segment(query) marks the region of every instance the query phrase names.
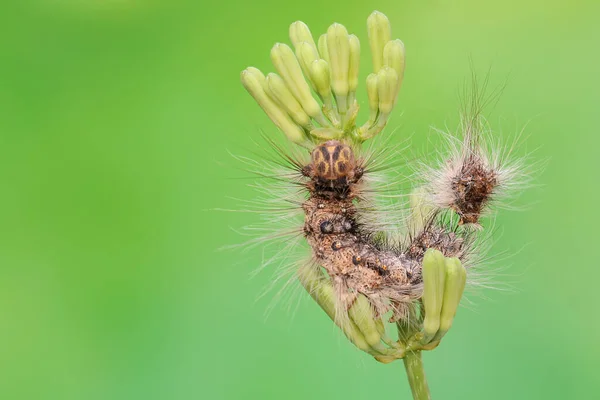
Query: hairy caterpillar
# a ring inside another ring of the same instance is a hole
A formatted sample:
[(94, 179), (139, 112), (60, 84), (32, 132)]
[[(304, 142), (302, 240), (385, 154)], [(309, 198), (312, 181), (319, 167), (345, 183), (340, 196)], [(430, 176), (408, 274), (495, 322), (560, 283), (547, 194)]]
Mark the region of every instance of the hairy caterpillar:
[[(260, 176), (273, 178), (278, 187), (268, 193), (292, 186), (292, 196), (282, 196), (292, 209), (303, 214), (303, 223), (288, 233), (306, 241), (310, 249), (310, 260), (292, 267), (306, 289), (356, 346), (385, 362), (405, 357), (409, 352), (434, 349), (450, 327), (464, 288), (467, 268), (473, 267), (479, 255), (475, 245), (481, 216), (502, 191), (516, 187), (529, 179), (520, 162), (507, 162), (507, 156), (490, 150), (485, 136), (489, 133), (481, 115), (482, 103), (478, 90), (462, 116), (460, 138), (451, 136), (446, 157), (435, 166), (424, 165), (410, 195), (411, 205), (405, 212), (406, 217), (393, 220), (382, 218), (377, 205), (377, 163), (387, 163), (391, 150), (384, 148), (369, 154), (361, 150), (361, 143), (379, 134), (385, 126), (401, 85), (404, 71), (404, 46), (400, 40), (392, 40), (388, 19), (376, 11), (368, 19), (369, 36), (375, 72), (367, 77), (370, 118), (362, 127), (355, 124), (359, 108), (355, 95), (360, 47), (358, 39), (339, 24), (333, 24), (316, 44), (305, 24), (296, 21), (290, 28), (290, 35), (295, 51), (283, 44), (276, 44), (270, 55), (279, 74), (264, 75), (252, 66), (242, 72), (242, 83), (280, 130), (301, 149), (287, 153), (274, 144), (279, 161), (275, 163), (288, 169), (273, 175), (261, 170)], [(398, 324), (399, 341), (390, 340), (382, 326), (384, 319)], [(293, 240), (277, 250), (276, 256), (264, 264), (272, 264), (275, 257), (287, 261), (285, 255), (299, 243)], [(268, 225), (278, 225), (290, 220), (290, 209), (284, 208), (278, 216), (267, 219)], [(402, 235), (389, 235), (389, 226), (403, 226)], [(287, 241), (279, 232), (271, 237)], [(311, 95), (316, 92), (320, 105)]]
[(399, 319), (406, 314), (404, 305), (419, 297), (422, 279), (421, 264), (425, 248), (435, 248), (443, 252), (445, 256), (454, 257), (463, 254), (465, 242), (462, 238), (433, 223), (425, 225), (405, 249), (385, 244), (375, 238), (375, 232), (367, 225), (358, 224), (359, 217), (354, 201), (360, 201), (363, 175), (370, 173), (362, 160), (356, 160), (351, 146), (332, 139), (316, 147), (311, 154), (311, 163), (302, 169), (302, 174), (310, 179), (305, 184), (310, 197), (302, 205), (305, 215), (304, 233), (312, 250), (315, 263), (323, 266), (332, 280), (339, 297), (338, 305), (349, 308), (358, 293), (365, 294), (379, 315), (393, 309), (393, 320)]

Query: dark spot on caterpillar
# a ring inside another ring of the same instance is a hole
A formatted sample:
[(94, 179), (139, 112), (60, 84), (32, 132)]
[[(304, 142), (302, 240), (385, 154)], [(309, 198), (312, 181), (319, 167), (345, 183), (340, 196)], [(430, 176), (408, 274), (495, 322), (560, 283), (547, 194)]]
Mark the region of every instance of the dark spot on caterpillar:
[(342, 149), (342, 146), (340, 145), (336, 145), (333, 152), (332, 159), (333, 161), (337, 161), (339, 158), (340, 153)]
[(362, 260), (362, 258), (360, 256), (354, 255), (352, 259), (352, 261), (354, 265), (358, 265), (361, 264)]
[(328, 150), (325, 146), (321, 146), (323, 147), (320, 147), (321, 154), (322, 154), (325, 161), (330, 162), (331, 160), (331, 155)]
[(366, 266), (371, 269), (378, 273), (381, 276), (385, 276), (389, 275), (390, 272), (388, 266), (384, 264), (383, 265), (379, 259), (378, 258), (375, 262), (371, 261), (367, 261)]
[(333, 234), (331, 233), (340, 234), (354, 232), (356, 227), (353, 219), (341, 216), (337, 216), (332, 219), (320, 219), (320, 222), (318, 224), (318, 229), (321, 233), (326, 234)]
[(349, 149), (348, 148), (344, 148), (342, 152), (342, 154), (343, 158), (347, 160), (351, 159), (352, 156)]
[(364, 169), (361, 167), (356, 167), (355, 170), (355, 179), (359, 179), (363, 176), (364, 172)]
[(332, 233), (334, 229), (334, 224), (327, 220), (325, 221), (323, 221), (320, 225), (320, 231), (325, 234), (327, 234)]
[(319, 162), (317, 165), (317, 170), (320, 174), (324, 175), (328, 167), (326, 163), (324, 162)]
[(334, 241), (331, 246), (332, 250), (337, 251), (341, 249), (342, 247), (342, 243), (338, 241)]
[(385, 276), (389, 275), (389, 270), (387, 266), (385, 265), (380, 265), (376, 270), (380, 275)]
[(343, 223), (343, 228), (345, 232), (351, 232), (353, 229), (353, 225), (351, 221), (349, 220), (345, 220)]
[(346, 170), (346, 165), (344, 161), (339, 161), (336, 163), (337, 171), (335, 172), (344, 173)]

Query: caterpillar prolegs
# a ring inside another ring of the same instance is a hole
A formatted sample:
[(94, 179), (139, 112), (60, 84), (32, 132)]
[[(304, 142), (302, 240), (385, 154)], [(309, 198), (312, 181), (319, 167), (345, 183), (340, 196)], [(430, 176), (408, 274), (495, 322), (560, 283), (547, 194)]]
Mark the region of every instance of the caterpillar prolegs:
[[(362, 126), (355, 125), (360, 106), (356, 99), (360, 45), (357, 37), (349, 34), (343, 25), (333, 24), (316, 43), (306, 25), (298, 21), (290, 26), (290, 38), (295, 50), (280, 42), (272, 48), (271, 58), (278, 73), (265, 75), (252, 66), (242, 72), (241, 82), (269, 117), (290, 141), (302, 148), (300, 157), (284, 154), (278, 146), (276, 152), (294, 172), (272, 177), (281, 185), (299, 186), (301, 200), (286, 200), (304, 214), (304, 223), (299, 232), (311, 248), (311, 260), (297, 268), (296, 273), (305, 288), (355, 345), (384, 363), (404, 357), (411, 352), (435, 348), (451, 325), (465, 286), (467, 271), (479, 255), (475, 245), (481, 216), (505, 190), (517, 188), (530, 177), (523, 171), (521, 162), (506, 162), (511, 150), (503, 153), (489, 145), (490, 131), (480, 114), (484, 102), (478, 89), (462, 115), (459, 135), (446, 135), (448, 149), (436, 166), (423, 165), (416, 175), (406, 219), (390, 220), (382, 217), (374, 205), (377, 194), (373, 187), (376, 163), (385, 163), (394, 152), (384, 148), (367, 156), (361, 150), (361, 144), (379, 134), (386, 125), (401, 86), (405, 64), (404, 44), (398, 39), (392, 41), (389, 20), (382, 14), (374, 11), (367, 21), (374, 71), (367, 78), (369, 118)], [(384, 330), (385, 320), (397, 323), (398, 339), (391, 339)], [(404, 235), (399, 238), (388, 235), (383, 228), (404, 225)], [(287, 218), (285, 209), (281, 218), (270, 219), (269, 223), (276, 225)]]

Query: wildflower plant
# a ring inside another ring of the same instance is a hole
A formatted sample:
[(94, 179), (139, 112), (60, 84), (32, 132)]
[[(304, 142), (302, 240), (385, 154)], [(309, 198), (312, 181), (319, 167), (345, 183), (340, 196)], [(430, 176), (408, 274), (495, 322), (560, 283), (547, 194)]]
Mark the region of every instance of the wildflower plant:
[[(421, 168), (407, 208), (403, 214), (389, 213), (378, 204), (379, 188), (394, 186), (379, 175), (379, 165), (389, 160), (388, 149), (362, 149), (362, 144), (382, 132), (397, 101), (405, 71), (405, 45), (398, 39), (393, 39), (389, 19), (377, 10), (366, 19), (373, 70), (366, 78), (368, 118), (363, 124), (356, 123), (360, 105), (356, 97), (359, 78), (360, 40), (337, 22), (316, 40), (305, 23), (298, 21), (290, 25), (289, 36), (293, 47), (280, 43), (273, 45), (270, 56), (277, 73), (264, 74), (251, 66), (241, 73), (242, 84), (274, 123), (297, 148), (287, 155), (279, 146), (276, 151), (288, 170), (271, 175), (278, 184), (300, 189), (280, 197), (303, 216), (304, 224), (288, 233), (304, 237), (311, 250), (310, 258), (293, 265), (294, 276), (354, 346), (383, 363), (403, 359), (414, 399), (428, 399), (429, 395), (420, 353), (435, 349), (450, 330), (470, 275), (478, 266), (477, 237), (481, 231), (480, 218), (502, 191), (516, 187), (528, 179), (519, 162), (507, 162), (510, 155), (492, 151), (486, 141), (490, 136), (480, 112), (477, 95), (473, 100), (473, 107), (463, 113), (458, 137), (448, 135), (449, 150), (438, 164)], [(271, 216), (267, 223), (276, 225), (289, 218), (290, 208), (280, 208), (278, 216)]]

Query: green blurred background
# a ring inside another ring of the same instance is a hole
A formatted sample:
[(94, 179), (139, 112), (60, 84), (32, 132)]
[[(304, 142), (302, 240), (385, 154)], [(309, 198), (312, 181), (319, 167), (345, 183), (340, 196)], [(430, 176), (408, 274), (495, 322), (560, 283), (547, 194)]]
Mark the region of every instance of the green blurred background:
[(598, 242), (599, 149), (598, 114), (600, 103), (600, 7), (596, 1), (352, 1), (252, 2), (242, 1), (42, 0), (1, 2), (0, 21), (0, 399), (409, 399), (409, 391), (401, 363), (380, 365), (345, 342), (315, 304), (305, 298), (293, 314), (278, 306), (265, 318), (269, 298), (255, 301), (273, 271), (249, 278), (261, 259), (260, 247), (247, 253), (215, 250), (244, 239), (232, 230), (257, 220), (256, 216), (210, 210), (242, 207), (234, 198), (251, 199), (255, 194), (229, 152), (248, 156), (261, 131), (279, 135), (239, 83), (239, 72), (249, 64), (270, 71), (269, 50), (274, 41), (287, 41), (288, 24), (301, 18), (319, 35), (334, 21), (343, 23), (363, 41), (361, 83), (371, 68), (366, 43), (366, 18), (375, 8), (387, 14), (407, 49), (407, 73), (391, 127), (401, 127), (391, 141), (398, 142), (411, 135), (415, 151), (432, 152), (438, 140), (429, 127), (457, 124), (458, 93), (469, 74), (469, 57), (482, 74), (492, 66), (492, 84), (508, 83), (489, 119), (500, 135), (509, 141), (525, 124), (528, 137), (518, 154), (537, 149), (534, 158), (548, 162), (536, 183), (518, 202), (526, 211), (501, 211), (497, 221), (499, 229), (493, 253), (512, 253), (496, 282), (511, 291), (486, 291), (460, 311), (452, 331), (439, 349), (424, 356), (432, 393), (437, 399), (590, 399), (599, 396), (600, 319), (597, 286), (600, 276), (599, 264), (591, 253)]

